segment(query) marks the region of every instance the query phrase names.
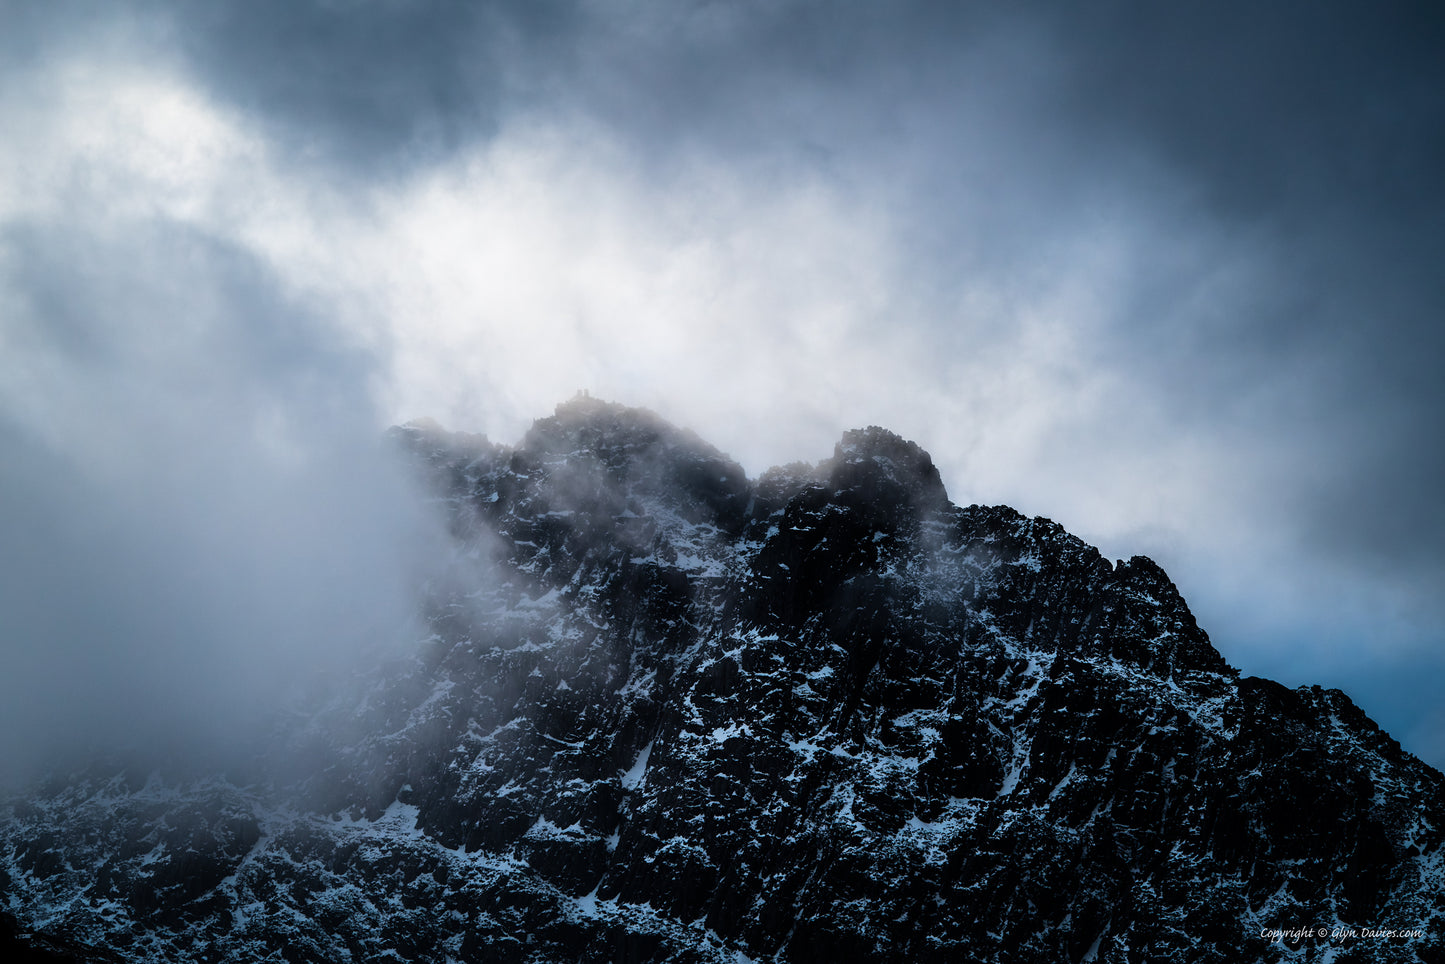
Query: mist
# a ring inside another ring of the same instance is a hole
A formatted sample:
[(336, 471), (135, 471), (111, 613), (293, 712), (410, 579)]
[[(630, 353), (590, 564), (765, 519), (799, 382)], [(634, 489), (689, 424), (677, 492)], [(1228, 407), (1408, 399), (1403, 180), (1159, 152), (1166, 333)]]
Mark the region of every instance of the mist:
[(4, 321), (6, 388), (0, 432), (0, 528), (8, 535), (0, 581), (0, 755), (8, 779), (105, 755), (152, 764), (226, 767), (258, 751), (276, 713), (304, 694), (325, 694), (419, 639), (417, 594), (445, 551), (442, 530), (383, 431), (366, 384), (377, 361), (281, 292), (267, 270), (246, 253), (183, 227), (132, 224), (122, 238), (77, 231), (27, 238), (23, 258), (10, 245), (4, 280), (11, 308)]

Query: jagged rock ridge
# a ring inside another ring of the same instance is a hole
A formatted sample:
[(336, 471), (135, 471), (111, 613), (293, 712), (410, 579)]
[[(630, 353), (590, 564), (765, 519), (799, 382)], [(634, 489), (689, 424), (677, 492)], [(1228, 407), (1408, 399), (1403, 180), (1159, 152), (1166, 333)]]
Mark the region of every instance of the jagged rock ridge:
[[(1341, 694), (1240, 677), (1216, 652), (1166, 575), (1145, 557), (1114, 564), (1055, 524), (1001, 507), (953, 506), (926, 451), (878, 427), (848, 433), (822, 465), (776, 468), (754, 482), (712, 446), (646, 412), (579, 397), (538, 422), (515, 449), (421, 424), (395, 430), (445, 506), (457, 547), (458, 577), (429, 600), (431, 635), (415, 654), (286, 732), (277, 759), (308, 761), (252, 783), (92, 771), (17, 799), (0, 827), (0, 885), (9, 926), (60, 953), (105, 960), (706, 961), (1445, 961), (1445, 802), (1440, 774), (1406, 754)], [(1351, 927), (1420, 932), (1399, 938), (1268, 940), (1263, 931)]]

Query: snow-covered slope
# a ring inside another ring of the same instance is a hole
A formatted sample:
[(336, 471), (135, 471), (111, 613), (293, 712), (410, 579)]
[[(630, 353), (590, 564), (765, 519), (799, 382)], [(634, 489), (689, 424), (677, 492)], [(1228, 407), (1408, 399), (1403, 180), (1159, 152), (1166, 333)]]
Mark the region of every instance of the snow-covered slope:
[(927, 452), (877, 427), (847, 434), (823, 465), (777, 468), (754, 482), (716, 449), (646, 412), (579, 397), (538, 422), (515, 450), (423, 425), (394, 430), (446, 506), (456, 543), (455, 574), (429, 600), (430, 639), (276, 738), (274, 769), (252, 783), (97, 770), (55, 781), (13, 802), (0, 823), (0, 908), (17, 944), (83, 959), (142, 961), (1107, 961), (1445, 961), (1445, 801), (1440, 774), (1406, 754), (1341, 694), (1240, 677), (1214, 650), (1163, 571), (1143, 557), (1113, 564), (1053, 523), (1004, 508), (951, 505)]

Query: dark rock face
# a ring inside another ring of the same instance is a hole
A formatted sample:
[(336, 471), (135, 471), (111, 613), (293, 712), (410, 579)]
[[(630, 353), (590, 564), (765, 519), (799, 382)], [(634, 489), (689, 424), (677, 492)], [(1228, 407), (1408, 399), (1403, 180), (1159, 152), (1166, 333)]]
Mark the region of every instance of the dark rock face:
[[(215, 781), (79, 777), (15, 801), (0, 828), (0, 878), (10, 942), (64, 959), (171, 961), (1114, 961), (1445, 961), (1445, 806), (1441, 775), (1406, 754), (1341, 694), (1238, 677), (1213, 648), (1164, 572), (1144, 557), (1113, 565), (1056, 525), (1002, 508), (952, 506), (927, 452), (879, 428), (848, 433), (826, 463), (773, 470), (755, 483), (718, 451), (650, 414), (581, 398), (539, 421), (515, 450), (422, 425), (396, 431), (446, 505), (464, 569), (429, 602), (432, 633), (412, 660), (382, 668), (353, 700), (340, 699), (284, 735), (276, 757), (307, 762), (250, 787)], [(1272, 941), (1265, 930), (1312, 932)], [(1378, 938), (1364, 929), (1419, 932)]]

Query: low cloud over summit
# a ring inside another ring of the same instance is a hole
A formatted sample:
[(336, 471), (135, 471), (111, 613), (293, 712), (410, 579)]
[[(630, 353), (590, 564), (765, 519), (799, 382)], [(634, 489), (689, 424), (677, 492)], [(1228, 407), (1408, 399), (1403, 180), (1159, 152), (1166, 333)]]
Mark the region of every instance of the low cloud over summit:
[[(156, 638), (160, 629), (119, 602), (209, 571), (184, 563), (137, 567), (136, 558), (222, 560), (216, 579), (284, 546), (242, 506), (271, 500), (329, 533), (289, 574), (253, 577), (276, 604), (251, 608), (225, 590), (187, 626), (239, 626), (234, 610), (286, 612), (285, 598), (375, 598), (369, 557), (393, 555), (382, 515), (320, 497), (386, 426), (424, 415), (507, 442), (577, 387), (669, 413), (757, 474), (776, 462), (823, 459), (843, 429), (878, 423), (925, 444), (953, 498), (1055, 517), (1117, 559), (1146, 552), (1167, 565), (1227, 656), (1252, 673), (1343, 685), (1412, 750), (1445, 763), (1435, 697), (1441, 679), (1445, 383), (1438, 378), (1442, 201), (1441, 17), (1426, 5), (1160, 8), (1126, 2), (1078, 12), (1055, 4), (581, 4), (88, 3), (0, 4), (0, 349), (0, 425), (9, 446), (0, 509), (17, 538), (4, 658), (16, 670), (49, 651), (84, 666), (98, 626), (131, 626), (117, 638)], [(342, 518), (379, 526), (354, 553), (334, 549)], [(34, 671), (38, 703), (65, 704), (58, 675)], [(37, 603), (66, 585), (64, 619)], [(73, 539), (54, 520), (96, 519)]]

